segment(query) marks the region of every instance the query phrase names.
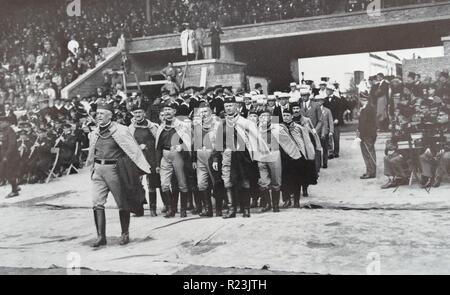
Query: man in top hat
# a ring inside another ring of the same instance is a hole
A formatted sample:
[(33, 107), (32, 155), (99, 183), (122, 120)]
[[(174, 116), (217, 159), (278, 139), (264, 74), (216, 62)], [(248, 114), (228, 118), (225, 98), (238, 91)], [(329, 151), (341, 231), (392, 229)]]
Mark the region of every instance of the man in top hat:
[(128, 127), (131, 133), (135, 138), (147, 161), (150, 165), (150, 172), (152, 173), (147, 174), (147, 181), (148, 185), (150, 214), (153, 217), (157, 216), (156, 210), (157, 206), (157, 194), (156, 190), (160, 187), (160, 178), (156, 168), (159, 167), (157, 154), (155, 146), (156, 138), (155, 138), (159, 125), (150, 121), (145, 118), (145, 110), (140, 105), (135, 105), (132, 109), (133, 117), (132, 124)]
[(106, 228), (105, 205), (107, 201), (108, 192), (111, 192), (118, 206), (122, 233), (119, 244), (124, 245), (129, 243), (129, 233), (130, 211), (136, 211), (138, 205), (138, 200), (132, 200), (137, 196), (125, 196), (124, 193), (125, 188), (122, 188), (120, 172), (117, 167), (120, 159), (121, 161), (126, 155), (143, 173), (150, 173), (150, 167), (142, 151), (131, 133), (127, 127), (112, 121), (113, 109), (110, 104), (99, 104), (97, 107), (97, 122), (99, 127), (89, 134), (90, 142), (88, 157), (85, 165), (93, 168), (92, 177), (92, 185), (94, 218), (97, 230), (98, 238), (91, 247), (98, 247), (106, 244)]
[(222, 158), (222, 176), (227, 195), (232, 204), (231, 209), (224, 218), (236, 218), (237, 206), (240, 203), (244, 211), (243, 217), (250, 217), (250, 189), (251, 183), (257, 181), (257, 168), (255, 172), (254, 161), (264, 161), (264, 156), (269, 153), (269, 149), (260, 136), (255, 125), (248, 120), (240, 116), (237, 110), (237, 105), (234, 97), (230, 97), (225, 100), (224, 104), (226, 116), (217, 132), (215, 136), (217, 140), (215, 146), (213, 166), (214, 171), (219, 171), (219, 162)]
[(376, 178), (376, 174), (377, 168), (376, 159), (375, 144), (377, 136), (376, 115), (376, 109), (369, 102), (368, 98), (364, 96), (361, 96), (360, 99), (362, 106), (360, 113), (357, 136), (361, 141), (360, 143), (362, 155), (365, 163), (366, 168), (366, 172), (359, 178), (363, 179), (369, 179)]
[[(175, 117), (178, 106), (173, 103), (163, 106), (164, 116), (164, 120), (157, 130), (155, 146), (158, 152), (159, 157), (158, 164), (161, 183), (161, 192), (162, 198), (166, 201), (168, 209), (165, 218), (174, 217), (177, 210), (178, 202), (178, 193), (174, 194), (174, 191), (181, 191), (181, 204), (180, 217), (184, 218), (187, 217), (187, 204), (189, 196), (188, 194), (189, 190), (186, 174), (184, 169), (186, 152), (189, 153), (191, 148), (191, 129), (189, 124)], [(172, 187), (172, 178), (174, 174), (177, 182), (178, 190)]]
[(322, 162), (322, 168), (328, 168), (328, 157), (329, 143), (329, 139), (333, 137), (334, 132), (334, 128), (333, 117), (331, 111), (323, 105), (326, 99), (326, 97), (320, 95), (315, 97), (315, 101), (317, 104), (321, 114), (321, 119), (316, 127), (316, 131), (320, 138), (323, 151)]
[(16, 167), (19, 157), (17, 142), (17, 136), (14, 130), (12, 129), (9, 117), (1, 116), (0, 121), (0, 178), (4, 178), (8, 180), (8, 181), (11, 186), (12, 190), (5, 198), (11, 198), (15, 197), (19, 195), (20, 188), (18, 187), (16, 178), (17, 174)]
[(333, 138), (334, 148), (331, 152), (330, 158), (338, 158), (340, 151), (340, 131), (341, 127), (344, 123), (344, 113), (346, 108), (345, 103), (342, 98), (335, 95), (335, 86), (329, 83), (326, 87), (327, 91), (327, 96), (324, 103), (324, 107), (330, 109), (333, 117), (334, 130), (333, 134)]

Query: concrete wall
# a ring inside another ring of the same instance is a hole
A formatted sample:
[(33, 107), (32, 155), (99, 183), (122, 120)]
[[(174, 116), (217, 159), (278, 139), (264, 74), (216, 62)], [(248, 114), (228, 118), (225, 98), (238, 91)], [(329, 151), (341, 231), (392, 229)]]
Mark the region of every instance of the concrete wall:
[(441, 71), (444, 69), (450, 69), (450, 55), (446, 56), (433, 58), (427, 58), (407, 60), (403, 60), (403, 76), (404, 82), (409, 72), (419, 73), (423, 77), (429, 76), (434, 79), (436, 71)]

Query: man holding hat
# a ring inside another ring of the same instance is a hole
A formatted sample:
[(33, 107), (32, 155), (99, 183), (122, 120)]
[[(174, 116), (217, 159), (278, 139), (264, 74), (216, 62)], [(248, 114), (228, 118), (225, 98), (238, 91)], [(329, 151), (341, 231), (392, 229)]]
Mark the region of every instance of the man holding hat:
[[(163, 106), (164, 120), (157, 130), (155, 138), (156, 138), (155, 146), (158, 152), (158, 164), (157, 173), (159, 169), (161, 185), (161, 192), (162, 198), (166, 201), (168, 209), (165, 218), (174, 217), (177, 210), (178, 202), (178, 193), (171, 192), (181, 191), (181, 204), (180, 217), (184, 218), (187, 217), (187, 207), (189, 187), (188, 188), (187, 177), (185, 171), (185, 160), (186, 152), (190, 152), (191, 146), (191, 125), (176, 118), (175, 116), (178, 105), (174, 103), (170, 103)], [(175, 174), (177, 182), (178, 190), (172, 188), (172, 179)]]
[(127, 156), (143, 173), (150, 173), (150, 166), (135, 139), (127, 127), (112, 121), (113, 109), (110, 104), (99, 104), (97, 107), (97, 118), (98, 127), (89, 134), (90, 143), (88, 157), (86, 162), (86, 166), (94, 168), (91, 176), (93, 188), (93, 202), (94, 218), (97, 230), (98, 238), (92, 246), (95, 247), (106, 245), (106, 228), (105, 205), (107, 201), (108, 192), (111, 192), (118, 206), (122, 233), (119, 244), (124, 245), (129, 243), (129, 232), (130, 212), (140, 208), (133, 208), (132, 201), (133, 196), (125, 196), (124, 193), (125, 188), (122, 188), (120, 174), (118, 168), (118, 161)]
[(156, 170), (159, 165), (157, 161), (157, 154), (155, 146), (156, 138), (155, 138), (159, 125), (150, 121), (145, 118), (145, 111), (142, 106), (134, 105), (131, 110), (133, 114), (132, 124), (128, 127), (130, 132), (135, 138), (147, 161), (150, 165), (151, 174), (147, 174), (147, 181), (148, 185), (150, 214), (153, 217), (157, 216), (156, 210), (157, 206), (157, 194), (156, 190), (160, 187), (160, 177)]
[(20, 188), (18, 187), (16, 178), (17, 176), (16, 166), (19, 159), (19, 156), (17, 142), (17, 137), (15, 132), (10, 125), (9, 117), (0, 116), (0, 173), (2, 174), (0, 178), (6, 178), (11, 185), (12, 191), (4, 198), (11, 198), (15, 197), (19, 195)]

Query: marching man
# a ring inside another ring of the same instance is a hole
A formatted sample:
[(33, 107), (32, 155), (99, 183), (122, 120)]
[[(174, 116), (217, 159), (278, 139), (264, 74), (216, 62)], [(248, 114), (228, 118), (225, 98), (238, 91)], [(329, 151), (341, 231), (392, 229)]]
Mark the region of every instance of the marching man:
[(211, 217), (213, 216), (211, 196), (210, 195), (210, 182), (212, 185), (213, 191), (216, 202), (216, 216), (222, 216), (222, 207), (224, 196), (223, 182), (221, 178), (220, 168), (218, 172), (212, 169), (213, 157), (212, 157), (214, 149), (217, 131), (222, 122), (218, 119), (213, 117), (211, 108), (207, 103), (203, 102), (199, 104), (198, 112), (199, 122), (194, 122), (194, 136), (193, 145), (194, 145), (192, 158), (193, 168), (196, 170), (198, 189), (207, 210), (199, 216)]
[[(181, 191), (181, 204), (180, 217), (187, 217), (187, 209), (188, 193), (189, 189), (186, 175), (184, 167), (185, 163), (184, 153), (190, 152), (191, 146), (191, 126), (175, 117), (176, 111), (178, 106), (176, 103), (166, 104), (163, 108), (164, 116), (164, 120), (157, 130), (155, 147), (157, 149), (160, 160), (158, 160), (159, 168), (156, 170), (159, 171), (161, 183), (161, 193), (167, 204), (168, 209), (165, 218), (174, 217), (177, 210), (178, 202), (178, 195), (177, 191)], [(175, 175), (179, 189), (172, 188), (172, 176)]]
[(269, 149), (262, 138), (260, 137), (255, 124), (244, 118), (239, 115), (237, 104), (234, 97), (227, 97), (224, 102), (224, 106), (226, 115), (225, 119), (217, 131), (215, 145), (215, 151), (213, 161), (213, 169), (218, 172), (220, 156), (222, 156), (222, 176), (227, 196), (232, 201), (231, 209), (224, 218), (236, 218), (238, 202), (242, 205), (244, 210), (243, 217), (250, 217), (250, 185), (259, 172), (255, 171), (253, 161), (264, 161), (264, 156), (268, 155)]
[[(301, 156), (300, 152), (295, 142), (289, 133), (287, 127), (276, 122), (272, 122), (271, 114), (269, 109), (266, 109), (260, 112), (258, 130), (261, 136), (270, 149), (269, 155), (265, 158), (266, 162), (258, 162), (259, 173), (260, 177), (258, 183), (259, 187), (262, 192), (262, 197), (265, 201), (266, 207), (262, 208), (261, 212), (268, 212), (273, 205), (273, 212), (279, 212), (280, 193), (282, 182), (282, 152), (291, 159), (298, 160)], [(272, 193), (272, 199), (270, 196), (269, 189)]]
[(147, 179), (149, 196), (149, 205), (151, 218), (157, 216), (156, 210), (157, 206), (156, 199), (157, 201), (157, 194), (156, 190), (160, 185), (160, 180), (159, 175), (156, 170), (158, 166), (155, 145), (156, 140), (155, 138), (159, 125), (150, 121), (145, 118), (145, 111), (143, 107), (135, 105), (132, 109), (133, 117), (132, 124), (128, 127), (131, 133), (135, 138), (140, 148), (143, 152), (148, 163), (150, 163), (151, 169), (151, 173), (147, 175)]
[(106, 235), (106, 229), (105, 204), (107, 200), (108, 193), (111, 192), (118, 206), (122, 233), (120, 241), (120, 245), (124, 245), (129, 243), (129, 233), (130, 211), (134, 211), (139, 208), (132, 208), (130, 198), (136, 196), (124, 196), (122, 188), (117, 164), (121, 158), (128, 156), (135, 165), (141, 170), (146, 173), (150, 173), (150, 166), (135, 139), (126, 126), (121, 125), (115, 122), (112, 122), (113, 108), (110, 104), (99, 104), (97, 108), (97, 117), (98, 127), (89, 134), (90, 143), (88, 157), (85, 165), (92, 168), (92, 172), (91, 176), (93, 188), (93, 202), (94, 218), (97, 230), (98, 238), (91, 247), (98, 247), (107, 244)]

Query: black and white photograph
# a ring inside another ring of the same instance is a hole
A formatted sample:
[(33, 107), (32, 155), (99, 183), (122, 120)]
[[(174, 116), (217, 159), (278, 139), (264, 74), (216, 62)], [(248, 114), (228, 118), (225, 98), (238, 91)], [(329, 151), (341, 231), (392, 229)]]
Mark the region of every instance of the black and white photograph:
[[(450, 271), (450, 0), (24, 0), (0, 0), (0, 275), (175, 275), (180, 278), (167, 287), (177, 294), (234, 293), (266, 294), (275, 289), (269, 277), (308, 275), (449, 275)], [(247, 275), (253, 280), (238, 280)]]

